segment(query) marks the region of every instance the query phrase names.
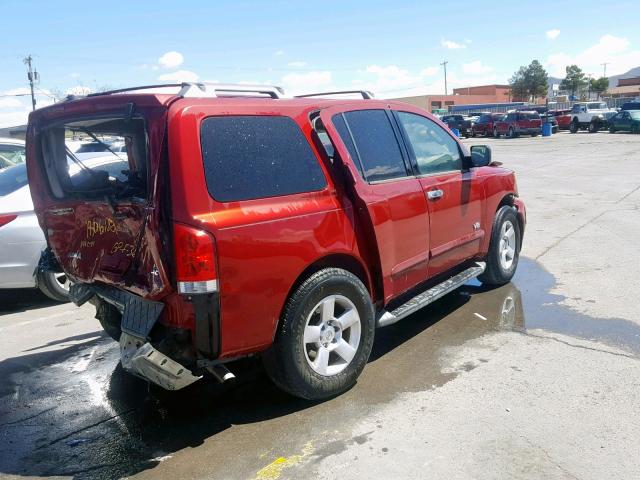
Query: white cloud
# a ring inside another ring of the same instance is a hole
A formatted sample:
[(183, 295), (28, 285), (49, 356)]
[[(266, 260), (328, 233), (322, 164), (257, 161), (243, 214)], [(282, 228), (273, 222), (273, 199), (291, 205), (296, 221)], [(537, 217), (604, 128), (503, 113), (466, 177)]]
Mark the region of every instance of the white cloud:
[(274, 54), (274, 56), (282, 56), (286, 53), (282, 50), (277, 50)]
[(184, 62), (184, 58), (182, 54), (176, 51), (170, 51), (165, 53), (158, 59), (158, 63), (161, 67), (169, 69), (178, 67)]
[(423, 69), (422, 69), (420, 73), (420, 75), (425, 77), (432, 76), (436, 75), (439, 71), (440, 69), (437, 67), (427, 67)]
[(18, 108), (23, 106), (22, 102), (15, 97), (1, 97), (0, 100), (0, 108), (13, 108), (18, 107)]
[(566, 74), (565, 67), (574, 64), (579, 66), (585, 73), (600, 76), (603, 71), (603, 63), (607, 62), (607, 74), (612, 75), (624, 73), (640, 64), (640, 50), (631, 49), (631, 42), (627, 39), (608, 34), (601, 37), (596, 44), (575, 55), (571, 55), (561, 52), (549, 55), (545, 65), (549, 71), (550, 75), (562, 78)]
[(307, 64), (307, 62), (303, 61), (292, 61), (294, 62), (289, 62), (288, 65), (289, 67), (298, 68), (305, 67)]
[(551, 40), (555, 40), (560, 34), (561, 33), (559, 29), (553, 29), (546, 31), (546, 37)]
[(332, 72), (328, 71), (313, 71), (306, 73), (291, 73), (282, 77), (281, 82), (287, 93), (293, 95), (305, 93), (310, 93), (331, 88), (333, 84)]
[(163, 74), (158, 77), (158, 80), (164, 81), (175, 82), (197, 82), (199, 77), (195, 72), (187, 70), (176, 70), (178, 71)]
[(466, 48), (466, 45), (457, 43), (453, 41), (449, 40), (442, 39), (441, 41), (441, 45), (446, 48), (449, 49), (462, 49)]
[(463, 72), (467, 74), (482, 74), (490, 72), (493, 70), (490, 66), (484, 65), (481, 61), (477, 60), (472, 62), (463, 64), (462, 67)]

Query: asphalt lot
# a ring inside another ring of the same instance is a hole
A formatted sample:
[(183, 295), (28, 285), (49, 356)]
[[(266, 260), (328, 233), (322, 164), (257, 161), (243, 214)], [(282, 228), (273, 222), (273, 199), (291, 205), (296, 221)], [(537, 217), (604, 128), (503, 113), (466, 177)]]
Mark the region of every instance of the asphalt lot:
[(346, 394), (322, 403), (303, 402), (278, 392), (251, 361), (237, 367), (245, 374), (233, 387), (204, 383), (174, 394), (163, 393), (124, 373), (118, 365), (118, 346), (102, 334), (90, 306), (55, 305), (29, 290), (0, 293), (0, 477), (276, 479), (320, 478), (459, 479), (632, 479), (640, 473), (640, 310), (635, 284), (640, 273), (640, 136), (622, 134), (559, 133), (551, 138), (468, 139), (465, 144), (491, 144), (495, 159), (516, 170), (520, 192), (528, 206), (528, 225), (518, 273), (511, 284), (490, 291), (472, 283), (402, 322), (377, 332), (373, 355), (358, 384)]

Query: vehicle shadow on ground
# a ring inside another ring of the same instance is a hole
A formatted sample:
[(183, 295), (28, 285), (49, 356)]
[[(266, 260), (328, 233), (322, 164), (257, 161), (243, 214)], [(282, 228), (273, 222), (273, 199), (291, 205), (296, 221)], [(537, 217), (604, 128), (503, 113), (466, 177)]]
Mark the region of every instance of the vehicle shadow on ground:
[[(239, 379), (233, 384), (219, 384), (213, 381), (201, 381), (179, 392), (166, 392), (126, 373), (120, 366), (118, 346), (103, 335), (83, 343), (52, 352), (34, 353), (0, 362), (0, 375), (6, 380), (0, 391), (0, 439), (4, 438), (0, 447), (6, 453), (0, 461), (0, 473), (36, 476), (68, 476), (76, 478), (120, 478), (153, 468), (166, 456), (187, 448), (197, 447), (235, 425), (253, 424), (291, 415), (318, 406), (320, 402), (304, 401), (285, 394), (271, 383), (256, 358), (233, 363), (232, 369)], [(444, 318), (461, 309), (482, 288), (470, 286), (458, 295), (450, 295), (434, 304), (429, 310), (378, 332), (369, 363), (375, 362), (417, 336), (425, 333)], [(338, 408), (348, 395), (327, 401), (320, 409)], [(51, 343), (63, 344), (73, 338)], [(310, 415), (321, 414), (315, 409)]]
[(23, 312), (36, 309), (59, 305), (61, 304), (47, 297), (39, 290), (34, 288), (32, 289), (0, 289), (0, 315)]

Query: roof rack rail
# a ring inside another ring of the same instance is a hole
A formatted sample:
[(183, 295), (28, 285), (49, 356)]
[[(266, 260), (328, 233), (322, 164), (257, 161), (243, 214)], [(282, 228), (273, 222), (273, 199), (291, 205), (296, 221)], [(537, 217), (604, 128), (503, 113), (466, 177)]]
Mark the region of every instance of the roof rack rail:
[(301, 98), (323, 96), (335, 95), (354, 94), (360, 94), (363, 99), (373, 99), (375, 95), (371, 92), (366, 90), (346, 90), (344, 91), (339, 91), (323, 92), (307, 94), (300, 95), (296, 95), (296, 98)]
[(265, 85), (224, 84), (220, 84), (205, 82), (184, 82), (182, 83), (174, 83), (147, 85), (134, 87), (130, 87), (88, 94), (87, 96), (91, 97), (153, 89), (180, 87), (180, 90), (177, 95), (181, 97), (192, 96), (188, 93), (194, 88), (205, 93), (209, 96), (216, 97), (218, 93), (225, 94), (239, 93), (246, 94), (255, 93), (268, 96), (274, 99), (284, 98), (284, 91), (281, 87)]

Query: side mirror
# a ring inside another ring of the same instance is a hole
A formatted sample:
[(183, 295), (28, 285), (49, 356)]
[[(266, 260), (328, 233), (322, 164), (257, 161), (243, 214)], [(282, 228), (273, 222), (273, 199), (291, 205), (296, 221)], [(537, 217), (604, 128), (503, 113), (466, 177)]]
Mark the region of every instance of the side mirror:
[(471, 152), (471, 167), (478, 167), (487, 166), (491, 164), (491, 160), (492, 156), (490, 147), (485, 145), (478, 145), (474, 146), (471, 146), (470, 150)]

